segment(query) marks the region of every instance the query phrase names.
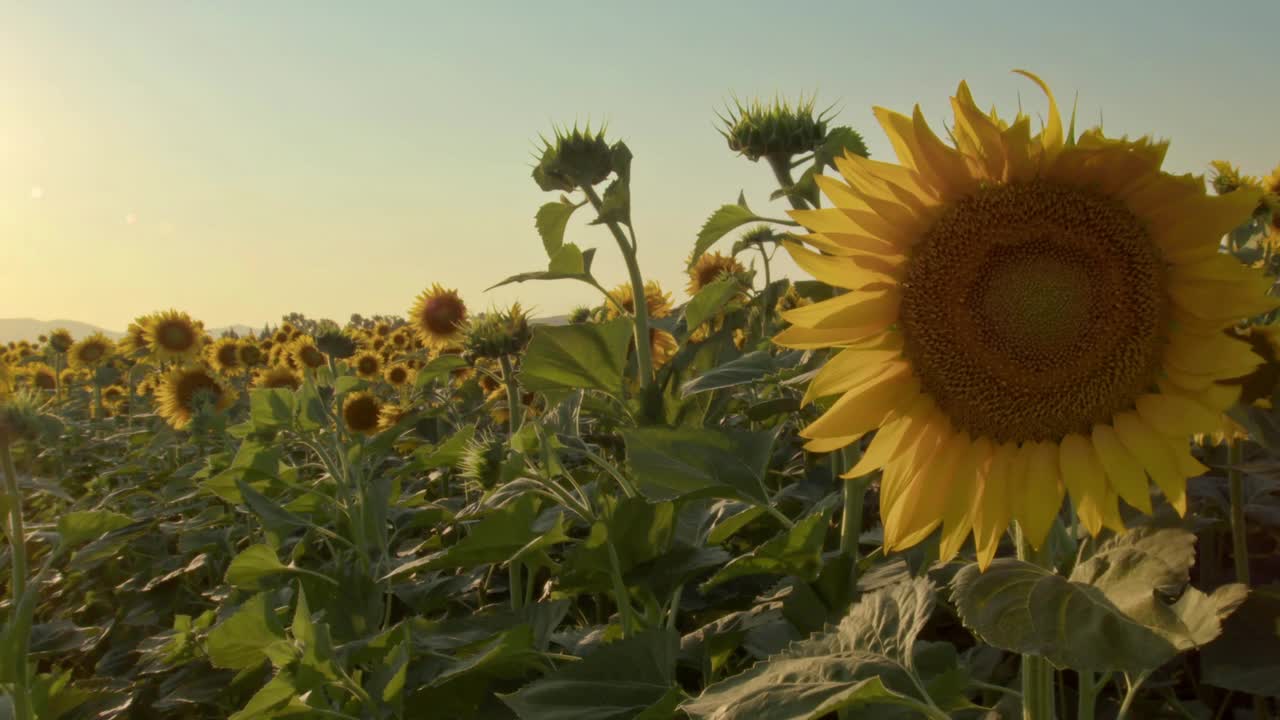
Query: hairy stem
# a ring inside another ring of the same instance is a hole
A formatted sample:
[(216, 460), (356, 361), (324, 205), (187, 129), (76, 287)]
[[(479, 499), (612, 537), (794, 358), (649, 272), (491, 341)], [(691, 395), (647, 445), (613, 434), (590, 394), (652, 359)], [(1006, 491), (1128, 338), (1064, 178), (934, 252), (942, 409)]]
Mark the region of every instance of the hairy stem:
[[(634, 332), (639, 380), (641, 388), (648, 388), (653, 382), (653, 367), (649, 335), (649, 319), (643, 278), (637, 260), (637, 246), (628, 240), (617, 222), (611, 220), (606, 223), (614, 237), (624, 258), (628, 271), (632, 289), (634, 312)], [(582, 189), (598, 213), (602, 208), (602, 200), (591, 185), (583, 185)]]

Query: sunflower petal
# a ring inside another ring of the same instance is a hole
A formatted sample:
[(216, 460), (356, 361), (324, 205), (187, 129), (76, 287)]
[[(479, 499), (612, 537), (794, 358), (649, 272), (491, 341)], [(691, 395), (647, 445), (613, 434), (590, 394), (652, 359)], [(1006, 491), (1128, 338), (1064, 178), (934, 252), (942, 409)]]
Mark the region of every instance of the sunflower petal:
[(1146, 475), (1140, 462), (1127, 448), (1114, 428), (1108, 425), (1099, 424), (1094, 426), (1091, 439), (1094, 449), (1106, 472), (1111, 485), (1128, 504), (1146, 514), (1151, 514), (1152, 508)]
[(1106, 472), (1089, 439), (1079, 434), (1069, 434), (1060, 442), (1060, 469), (1063, 481), (1074, 503), (1079, 517), (1091, 535), (1096, 536), (1102, 527), (1102, 515), (1098, 509), (1107, 492)]
[(876, 433), (869, 446), (855, 466), (841, 476), (845, 479), (857, 478), (884, 467), (909, 445), (911, 440), (917, 436), (922, 426), (936, 412), (932, 401), (927, 394), (921, 393), (913, 404), (903, 412), (901, 416), (880, 428)]
[(973, 523), (974, 539), (980, 569), (985, 570), (996, 554), (1000, 540), (1010, 521), (1011, 509), (1009, 486), (1013, 473), (1017, 447), (1015, 443), (1004, 443), (994, 451), (986, 475), (980, 478), (981, 486), (975, 498)]
[(1024, 477), (1014, 480), (1023, 484), (1023, 492), (1018, 496), (1019, 504), (1014, 510), (1024, 533), (1024, 537), (1036, 550), (1042, 545), (1061, 509), (1064, 492), (1059, 465), (1059, 451), (1056, 443), (1046, 442), (1026, 443), (1020, 452), (1026, 452), (1028, 458)]
[(945, 488), (946, 501), (943, 512), (943, 528), (939, 550), (939, 560), (946, 563), (956, 556), (973, 528), (973, 519), (976, 503), (979, 498), (979, 488), (989, 470), (994, 448), (989, 438), (980, 437), (975, 441), (969, 443), (965, 453), (958, 464), (949, 484)]
[(887, 285), (898, 283), (893, 276), (864, 266), (852, 258), (818, 254), (805, 249), (799, 243), (784, 241), (784, 247), (799, 266), (818, 280), (834, 287), (856, 290), (875, 284)]
[(845, 293), (828, 300), (796, 308), (783, 313), (783, 318), (796, 326), (819, 329), (856, 328), (875, 326), (886, 328), (896, 322), (902, 292), (896, 288), (873, 288)]
[(1114, 419), (1114, 427), (1126, 449), (1143, 465), (1153, 481), (1162, 491), (1175, 509), (1181, 504), (1182, 508), (1181, 512), (1185, 511), (1185, 475), (1180, 471), (1172, 449), (1164, 438), (1155, 430), (1144, 422), (1135, 413), (1120, 413)]
[(800, 434), (804, 438), (837, 437), (870, 430), (880, 426), (889, 414), (912, 403), (919, 390), (919, 383), (904, 367), (874, 378), (855, 388), (849, 390), (822, 415), (803, 429)]

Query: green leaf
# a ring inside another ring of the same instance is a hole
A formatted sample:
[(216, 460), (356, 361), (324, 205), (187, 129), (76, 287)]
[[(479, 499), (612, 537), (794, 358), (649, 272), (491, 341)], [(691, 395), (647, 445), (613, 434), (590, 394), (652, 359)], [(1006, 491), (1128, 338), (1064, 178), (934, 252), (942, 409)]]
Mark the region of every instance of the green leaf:
[(855, 130), (846, 126), (838, 126), (830, 129), (824, 142), (817, 151), (817, 160), (822, 165), (836, 170), (835, 159), (843, 157), (847, 151), (862, 157), (869, 157), (869, 152), (861, 135)]
[(725, 497), (739, 499), (763, 505), (768, 501), (762, 482), (779, 428), (763, 431), (720, 430), (707, 428), (673, 428), (647, 427), (622, 431), (629, 464), (642, 492), (651, 499), (666, 500), (697, 492), (706, 497)]
[(228, 468), (201, 484), (202, 489), (234, 504), (244, 503), (244, 499), (238, 488), (241, 481), (250, 482), (276, 478), (279, 471), (280, 453), (278, 447), (264, 445), (258, 442), (246, 440), (242, 443)]
[(953, 597), (963, 621), (991, 645), (1013, 652), (1042, 655), (1058, 666), (1084, 670), (1125, 672), (1134, 674), (1158, 668), (1181, 652), (1207, 644), (1221, 633), (1221, 621), (1243, 601), (1246, 591), (1242, 585), (1225, 585), (1210, 595), (1187, 585), (1194, 556), (1194, 535), (1184, 530), (1171, 528), (1138, 528), (1104, 542), (1093, 556), (1077, 565), (1068, 579), (1032, 564), (1012, 559), (996, 559), (984, 573), (972, 564), (962, 569), (952, 581)]
[(468, 367), (468, 363), (459, 355), (452, 354), (448, 355), (440, 355), (429, 362), (416, 374), (415, 385), (419, 390), (437, 379), (448, 376), (453, 372), (462, 368)]
[(740, 194), (738, 204), (723, 205), (718, 209), (707, 219), (698, 233), (693, 251), (688, 263), (688, 267), (692, 267), (703, 254), (717, 241), (731, 231), (740, 226), (761, 219), (746, 206), (744, 197)]
[(545, 271), (532, 271), (511, 276), (486, 289), (486, 291), (512, 283), (520, 283), (531, 280), (548, 280), (571, 279), (592, 283), (591, 268), (596, 248), (591, 248), (581, 252), (582, 258), (582, 270), (577, 272), (563, 272), (552, 269)]
[(250, 390), (250, 420), (258, 430), (284, 429), (291, 426), (296, 409), (296, 405), (294, 392), (285, 388), (266, 388)]
[(697, 698), (680, 706), (695, 720), (814, 720), (842, 709), (885, 703), (917, 707), (923, 703), (914, 697), (915, 687), (908, 671), (916, 660), (916, 639), (932, 612), (934, 601), (933, 585), (925, 579), (917, 579), (867, 594), (834, 629), (796, 643), (745, 672), (713, 684)]
[(286, 670), (281, 670), (278, 674), (260, 688), (242, 709), (229, 716), (228, 720), (257, 720), (277, 717), (276, 711), (288, 704), (299, 694), (299, 689), (295, 684), (294, 677)]
[(267, 604), (267, 595), (260, 592), (242, 605), (228, 618), (210, 630), (206, 640), (206, 648), (211, 664), (218, 668), (241, 670), (257, 667), (267, 658), (265, 648), (284, 639), (283, 627), (273, 611)]
[(611, 551), (616, 554), (619, 573), (625, 576), (633, 569), (660, 556), (670, 546), (675, 530), (675, 506), (672, 502), (651, 503), (640, 497), (626, 497), (616, 500), (605, 500), (607, 510), (592, 526), (589, 536), (567, 553), (563, 573), (559, 579), (566, 587), (605, 591), (609, 591), (612, 568)]
[(754, 351), (712, 369), (685, 383), (681, 388), (682, 395), (686, 397), (693, 394), (728, 388), (756, 382), (794, 364), (802, 354), (798, 352), (789, 352), (776, 357), (765, 351)]
[(574, 243), (566, 243), (551, 256), (549, 267), (549, 272), (570, 275), (581, 275), (585, 269), (582, 251)]
[(1223, 634), (1201, 650), (1202, 682), (1221, 688), (1254, 695), (1280, 696), (1280, 583), (1253, 589), (1240, 607), (1224, 623)]
[(734, 578), (757, 574), (792, 575), (811, 581), (816, 579), (822, 567), (822, 551), (830, 515), (834, 507), (834, 502), (825, 502), (817, 510), (803, 518), (793, 526), (747, 553), (732, 560), (702, 585), (704, 591)]
[[(473, 567), (484, 564), (506, 562), (522, 551), (525, 547), (553, 529), (559, 516), (547, 518), (546, 524), (537, 522), (540, 502), (537, 495), (525, 494), (492, 511), (469, 528), (465, 536), (454, 545), (431, 555), (411, 561), (393, 570), (383, 579), (393, 579), (419, 571), (446, 568)], [(564, 537), (562, 528), (559, 536)]]
[(237, 487), (246, 505), (262, 520), (264, 527), (274, 531), (285, 531), (291, 528), (311, 526), (310, 522), (289, 511), (273, 500), (264, 495), (242, 479), (236, 479)]
[(463, 427), (446, 440), (435, 447), (424, 447), (416, 451), (418, 466), (425, 470), (430, 470), (445, 467), (453, 467), (460, 461), (469, 443), (475, 435), (475, 427), (469, 425)]
[(241, 589), (254, 590), (261, 589), (260, 580), (266, 577), (289, 572), (291, 568), (280, 562), (274, 549), (264, 544), (259, 544), (250, 547), (239, 553), (231, 562), (226, 572), (225, 581), (234, 587)]
[(523, 720), (630, 720), (650, 708), (663, 702), (675, 685), (674, 673), (680, 638), (674, 630), (660, 628), (596, 648), (577, 662), (564, 665), (551, 674), (528, 685), (513, 694), (498, 696)]
[(129, 525), (134, 521), (129, 517), (118, 512), (103, 510), (69, 512), (58, 518), (58, 531), (64, 545), (74, 545), (98, 538), (104, 534)]
[(737, 278), (730, 276), (725, 276), (705, 286), (689, 301), (684, 310), (686, 324), (690, 331), (699, 327), (706, 321), (721, 312), (725, 305), (741, 292), (741, 286)]
[(621, 391), (629, 345), (633, 334), (631, 318), (617, 318), (609, 323), (535, 327), (531, 343), (522, 359), (519, 377), (520, 384), (528, 390), (538, 392), (578, 389), (595, 389), (617, 394)]
[(573, 203), (566, 196), (561, 196), (560, 201), (546, 203), (538, 210), (535, 216), (535, 225), (544, 245), (548, 258), (553, 258), (562, 245), (565, 231), (569, 220), (573, 213), (579, 206)]

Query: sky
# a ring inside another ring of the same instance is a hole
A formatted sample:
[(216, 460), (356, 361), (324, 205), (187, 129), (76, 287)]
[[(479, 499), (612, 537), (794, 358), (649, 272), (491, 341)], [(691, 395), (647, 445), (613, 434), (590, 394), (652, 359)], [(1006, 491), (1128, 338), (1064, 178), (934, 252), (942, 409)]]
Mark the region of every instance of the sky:
[[(644, 273), (683, 300), (683, 263), (706, 216), (742, 191), (757, 213), (778, 216), (785, 208), (767, 199), (776, 186), (767, 167), (733, 154), (716, 130), (716, 114), (732, 98), (816, 96), (839, 111), (833, 122), (861, 131), (874, 158), (892, 159), (892, 150), (871, 114), (875, 104), (908, 113), (917, 102), (936, 128), (949, 119), (948, 99), (963, 78), (983, 107), (1044, 113), (1044, 97), (1014, 67), (1040, 73), (1067, 109), (1076, 97), (1082, 126), (1103, 120), (1107, 134), (1169, 138), (1168, 171), (1202, 173), (1219, 157), (1264, 175), (1280, 160), (1280, 104), (1274, 60), (1280, 1), (1167, 2), (804, 2), (418, 2), (39, 2), (0, 0), (0, 317), (69, 318), (120, 331), (137, 315), (173, 306), (211, 326), (274, 323), (291, 311), (344, 321), (352, 312), (405, 314), (418, 293), (435, 282), (458, 289), (474, 310), (519, 300), (546, 316), (600, 301), (595, 289), (569, 280), (484, 289), (512, 274), (545, 268), (547, 258), (532, 222), (538, 206), (557, 197), (541, 191), (530, 178), (539, 136), (566, 122), (607, 122), (610, 140), (624, 139), (633, 152), (633, 215)], [(596, 275), (607, 287), (625, 281), (626, 272), (610, 234), (579, 213), (565, 239), (597, 250)], [(777, 270), (802, 275), (780, 257)]]

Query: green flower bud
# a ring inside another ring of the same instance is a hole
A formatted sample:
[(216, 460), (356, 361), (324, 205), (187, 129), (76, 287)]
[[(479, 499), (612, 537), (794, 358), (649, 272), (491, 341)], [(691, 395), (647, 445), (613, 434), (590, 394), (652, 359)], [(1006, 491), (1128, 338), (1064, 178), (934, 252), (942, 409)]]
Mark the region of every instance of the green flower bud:
[(827, 134), (827, 122), (826, 111), (816, 115), (814, 98), (800, 100), (795, 106), (776, 97), (771, 103), (764, 104), (756, 100), (747, 105), (735, 99), (733, 108), (727, 108), (728, 117), (717, 114), (726, 127), (719, 132), (725, 137), (731, 150), (740, 153), (754, 162), (763, 157), (776, 156), (786, 157), (817, 150), (825, 141)]
[(592, 308), (584, 306), (578, 306), (571, 311), (568, 317), (569, 324), (583, 324), (587, 323), (591, 320)]
[(604, 139), (604, 129), (593, 135), (589, 126), (584, 130), (580, 130), (575, 126), (572, 131), (556, 129), (554, 142), (543, 139), (544, 146), (538, 163), (531, 174), (541, 190), (570, 192), (580, 187), (596, 185), (606, 179), (612, 171), (612, 149)]
[(42, 412), (43, 402), (38, 393), (28, 390), (24, 390), (5, 397), (0, 403), (0, 444), (9, 445), (19, 440), (36, 441), (43, 437), (57, 436), (62, 426), (55, 417)]
[(484, 433), (470, 440), (465, 447), (459, 462), (460, 476), (466, 479), (472, 481), (485, 488), (493, 487), (501, 477), (502, 466), (506, 456), (506, 443), (489, 433)]
[(463, 329), (463, 344), (468, 359), (473, 362), (479, 358), (489, 358), (496, 359), (506, 355), (515, 355), (520, 353), (532, 337), (527, 315), (517, 302), (508, 310), (487, 312), (472, 319)]

